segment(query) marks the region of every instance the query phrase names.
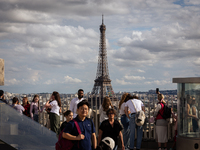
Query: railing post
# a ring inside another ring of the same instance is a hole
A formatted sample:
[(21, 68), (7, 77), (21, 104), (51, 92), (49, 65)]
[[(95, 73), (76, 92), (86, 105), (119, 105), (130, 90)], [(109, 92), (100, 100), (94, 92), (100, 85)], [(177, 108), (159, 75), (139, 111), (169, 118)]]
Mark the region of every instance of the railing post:
[[(155, 112), (155, 96), (153, 94), (153, 115)], [(156, 139), (156, 128), (155, 124), (153, 125), (154, 127), (153, 126), (154, 130), (153, 133), (154, 131), (153, 139)]]
[[(143, 128), (144, 134), (144, 139), (147, 139), (147, 129), (144, 130)], [(143, 102), (145, 106), (146, 104), (146, 99), (145, 98), (147, 97), (143, 96)]]
[[(151, 109), (150, 105), (151, 95), (150, 94), (148, 95), (149, 99), (148, 103), (149, 107), (148, 112), (149, 110), (148, 115), (149, 113), (148, 117), (150, 120), (151, 113), (150, 115), (151, 110), (149, 109)], [(151, 139), (152, 136), (151, 123), (148, 123), (149, 127), (149, 138), (147, 139)]]

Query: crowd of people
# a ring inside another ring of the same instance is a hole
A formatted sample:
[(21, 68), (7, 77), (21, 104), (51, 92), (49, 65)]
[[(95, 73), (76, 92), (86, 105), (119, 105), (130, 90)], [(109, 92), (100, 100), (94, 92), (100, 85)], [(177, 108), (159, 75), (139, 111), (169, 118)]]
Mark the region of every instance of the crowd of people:
[[(69, 110), (65, 111), (63, 114), (66, 120), (60, 125), (60, 114), (62, 113), (61, 106), (61, 101), (59, 93), (55, 91), (52, 93), (50, 99), (46, 102), (45, 106), (41, 109), (39, 105), (39, 95), (34, 95), (32, 102), (29, 104), (28, 98), (24, 96), (22, 105), (20, 105), (17, 97), (13, 97), (11, 106), (15, 109), (20, 113), (25, 115), (38, 123), (38, 114), (45, 110), (49, 113), (50, 126), (51, 130), (57, 134), (57, 136), (61, 133), (63, 138), (74, 141), (74, 145), (72, 149), (91, 150), (95, 149), (100, 150), (117, 150), (118, 146), (118, 137), (121, 143), (122, 150), (133, 150), (136, 145), (136, 150), (141, 149), (142, 138), (143, 134), (143, 126), (138, 126), (135, 121), (136, 116), (136, 112), (141, 111), (145, 111), (145, 107), (142, 101), (135, 95), (131, 95), (128, 93), (124, 93), (119, 103), (119, 111), (121, 118), (121, 120), (116, 119), (116, 111), (111, 102), (111, 99), (107, 96), (103, 98), (103, 102), (99, 109), (100, 119), (100, 123), (98, 135), (98, 141), (96, 138), (96, 130), (93, 121), (88, 117), (90, 105), (88, 101), (83, 98), (84, 92), (81, 88), (78, 91), (78, 97), (71, 100), (70, 106)], [(167, 126), (168, 122), (162, 117), (165, 102), (162, 94), (158, 93), (158, 104), (156, 109), (154, 115), (156, 122), (156, 133), (158, 140), (158, 149), (161, 150), (161, 143), (164, 143), (164, 150), (167, 150)], [(4, 97), (4, 92), (0, 89), (0, 100), (8, 104)], [(135, 130), (137, 134), (137, 141), (135, 146)], [(78, 124), (81, 134), (77, 128)], [(194, 130), (196, 129), (194, 126)]]

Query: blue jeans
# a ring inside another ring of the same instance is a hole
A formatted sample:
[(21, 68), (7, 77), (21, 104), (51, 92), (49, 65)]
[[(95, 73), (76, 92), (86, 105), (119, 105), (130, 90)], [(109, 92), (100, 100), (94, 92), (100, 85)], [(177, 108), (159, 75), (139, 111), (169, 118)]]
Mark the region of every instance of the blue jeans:
[(140, 149), (141, 147), (142, 138), (143, 134), (143, 127), (141, 126), (137, 126), (135, 123), (135, 115), (137, 114), (131, 114), (130, 121), (129, 125), (130, 123), (130, 149), (134, 149), (135, 132), (135, 128), (137, 131), (137, 142), (136, 149)]
[(123, 126), (123, 139), (125, 148), (128, 148), (130, 143), (130, 137), (129, 139), (130, 133), (129, 120), (127, 116), (125, 114), (121, 116), (121, 122)]
[(118, 145), (116, 145), (113, 149), (113, 150), (117, 150), (118, 149)]
[(38, 114), (34, 114), (33, 117), (34, 121), (38, 122), (39, 121), (38, 116)]

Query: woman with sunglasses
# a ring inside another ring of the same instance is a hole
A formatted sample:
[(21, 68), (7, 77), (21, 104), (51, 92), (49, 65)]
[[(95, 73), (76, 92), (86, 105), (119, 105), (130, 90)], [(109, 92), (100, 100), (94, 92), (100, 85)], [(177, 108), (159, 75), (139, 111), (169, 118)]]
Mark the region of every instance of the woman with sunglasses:
[(102, 139), (106, 137), (108, 137), (112, 138), (115, 142), (115, 146), (113, 150), (117, 150), (118, 146), (118, 141), (117, 137), (119, 136), (119, 137), (121, 141), (122, 146), (122, 150), (124, 150), (125, 149), (123, 140), (123, 136), (121, 130), (123, 129), (121, 125), (118, 121), (114, 119), (116, 114), (116, 111), (112, 108), (111, 108), (107, 110), (106, 113), (108, 117), (108, 119), (104, 120), (101, 124), (99, 128), (98, 145), (99, 145)]

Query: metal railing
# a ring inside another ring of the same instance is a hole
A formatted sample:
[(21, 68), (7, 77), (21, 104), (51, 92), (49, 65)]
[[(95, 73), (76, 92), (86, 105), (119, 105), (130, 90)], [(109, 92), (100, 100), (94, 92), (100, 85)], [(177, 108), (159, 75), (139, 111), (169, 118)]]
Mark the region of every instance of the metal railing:
[[(140, 94), (142, 95), (138, 95), (139, 99), (143, 101), (146, 110), (145, 113), (148, 119), (152, 116), (155, 110), (157, 102), (157, 95), (144, 95)], [(91, 108), (92, 112), (91, 117), (92, 118), (95, 125), (96, 130), (96, 134), (98, 137), (98, 129), (100, 124), (99, 119), (99, 111), (97, 107), (98, 105), (100, 106), (101, 105), (101, 101), (98, 101), (98, 97), (100, 99), (102, 99), (95, 95), (91, 95), (86, 97), (85, 97), (88, 101), (89, 99), (91, 100), (90, 105), (91, 103)], [(143, 138), (143, 140), (156, 140), (155, 127), (154, 123), (147, 123), (147, 127), (148, 128), (144, 129)], [(168, 106), (172, 108), (176, 108), (177, 104), (176, 101), (176, 97), (173, 95), (166, 95), (165, 97), (165, 101), (166, 101)], [(49, 117), (45, 110), (44, 112), (40, 113), (39, 118), (39, 123), (47, 127), (48, 127)], [(70, 103), (70, 102), (73, 97), (68, 97), (66, 98), (61, 98), (62, 106), (62, 112), (64, 112), (69, 109)], [(168, 124), (168, 139), (171, 140), (173, 139), (174, 135), (174, 125), (170, 122), (172, 122), (172, 119), (171, 119)], [(120, 122), (120, 117), (118, 108), (119, 100), (121, 98), (111, 97), (113, 106), (117, 109), (117, 113), (116, 120), (117, 118)], [(42, 97), (41, 99), (40, 97), (40, 106), (43, 107), (48, 99), (50, 99), (46, 97)], [(64, 116), (61, 113), (60, 119), (61, 124), (64, 120)]]

